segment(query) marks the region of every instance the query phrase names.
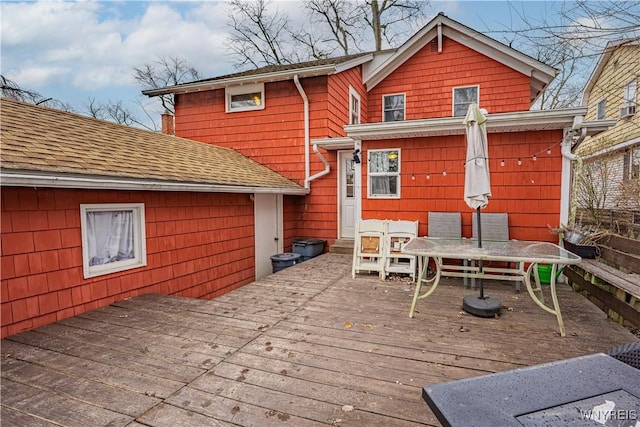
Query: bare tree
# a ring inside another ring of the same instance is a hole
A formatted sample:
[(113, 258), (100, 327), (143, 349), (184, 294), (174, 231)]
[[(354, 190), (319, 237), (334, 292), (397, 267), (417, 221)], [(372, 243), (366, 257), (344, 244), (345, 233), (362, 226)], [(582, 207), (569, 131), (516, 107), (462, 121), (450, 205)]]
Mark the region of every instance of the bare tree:
[(593, 67), (594, 60), (598, 58), (607, 42), (640, 37), (640, 3), (633, 1), (616, 1), (596, 2), (580, 0), (581, 1), (556, 3), (559, 8), (548, 18), (537, 21), (529, 18), (524, 10), (511, 3), (512, 22), (506, 27), (491, 29), (485, 32), (501, 35), (507, 44), (559, 70), (558, 75), (539, 100), (536, 107), (544, 109), (574, 106), (578, 103), (581, 93)]
[(152, 131), (156, 130), (155, 123), (151, 126), (141, 121), (124, 105), (123, 101), (113, 101), (99, 102), (94, 99), (96, 98), (90, 98), (86, 106), (86, 114), (91, 117), (102, 120), (110, 121), (119, 124), (144, 128)]
[(387, 42), (389, 46), (393, 47), (397, 45), (399, 39), (404, 39), (407, 34), (411, 34), (416, 29), (416, 25), (423, 25), (426, 17), (426, 12), (430, 5), (429, 1), (415, 0), (366, 0), (362, 6), (363, 10), (363, 15), (367, 25), (371, 29), (376, 51), (382, 50), (383, 41)]
[(293, 63), (311, 59), (327, 58), (338, 52), (342, 55), (359, 53), (368, 40), (375, 46), (375, 50), (382, 50), (384, 42), (390, 46), (397, 45), (402, 37), (413, 32), (417, 24), (423, 25), (430, 2), (423, 0), (368, 0), (364, 2), (351, 0), (304, 0), (303, 5), (310, 19), (302, 26), (297, 29), (287, 15), (279, 13), (277, 8), (272, 14), (269, 9), (271, 3), (267, 0), (229, 0), (229, 18), (232, 31), (229, 46), (231, 53), (236, 59), (236, 66), (241, 67), (251, 66), (256, 67), (268, 65)]
[(0, 75), (0, 88), (2, 97), (21, 101), (38, 105), (41, 105), (66, 111), (73, 111), (71, 106), (60, 101), (50, 97), (46, 98), (38, 92), (20, 87), (17, 83), (7, 78), (3, 75)]
[[(143, 90), (156, 89), (196, 80), (200, 78), (198, 71), (184, 59), (179, 57), (171, 57), (159, 56), (155, 62), (150, 64), (145, 64), (140, 67), (134, 67), (134, 79), (142, 86)], [(175, 102), (172, 94), (168, 94), (158, 96), (164, 110), (173, 113)]]
[(229, 15), (230, 25), (232, 31), (228, 45), (229, 49), (236, 60), (236, 65), (240, 67), (250, 65), (256, 68), (267, 65), (283, 64), (296, 62), (294, 50), (287, 53), (286, 49), (291, 33), (289, 19), (286, 14), (278, 14), (277, 10), (271, 14), (267, 9), (270, 4), (269, 0), (255, 0), (251, 1), (239, 0), (232, 0), (228, 2), (230, 9)]

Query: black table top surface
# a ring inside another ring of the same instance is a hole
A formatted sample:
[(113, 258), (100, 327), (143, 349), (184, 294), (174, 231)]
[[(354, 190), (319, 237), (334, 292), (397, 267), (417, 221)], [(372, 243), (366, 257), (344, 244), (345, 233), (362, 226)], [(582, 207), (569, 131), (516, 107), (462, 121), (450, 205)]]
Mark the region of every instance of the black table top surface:
[(423, 398), (444, 426), (626, 426), (635, 426), (640, 417), (640, 370), (607, 355), (599, 353), (592, 355), (569, 359), (466, 379), (423, 387)]

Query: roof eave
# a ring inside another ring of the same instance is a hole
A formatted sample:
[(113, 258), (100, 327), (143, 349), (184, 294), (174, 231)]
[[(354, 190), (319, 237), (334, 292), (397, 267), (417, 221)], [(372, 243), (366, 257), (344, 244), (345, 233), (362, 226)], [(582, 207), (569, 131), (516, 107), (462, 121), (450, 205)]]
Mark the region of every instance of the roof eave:
[(168, 94), (178, 94), (210, 90), (246, 84), (263, 83), (288, 80), (293, 79), (296, 75), (300, 78), (304, 78), (329, 75), (343, 71), (362, 64), (369, 61), (373, 58), (373, 54), (369, 54), (346, 61), (342, 63), (290, 69), (281, 71), (218, 79), (209, 81), (204, 81), (175, 85), (157, 89), (153, 89), (142, 91), (143, 94), (150, 97)]
[[(347, 136), (356, 140), (368, 140), (391, 139), (456, 135), (462, 135), (466, 132), (463, 122), (464, 117), (447, 117), (445, 118), (425, 119), (352, 125), (344, 126)], [(575, 117), (586, 115), (586, 108), (573, 108), (569, 109), (542, 110), (508, 113), (488, 114), (486, 123), (487, 133), (498, 133), (564, 129), (573, 125)]]
[(301, 186), (298, 188), (245, 186), (180, 182), (172, 181), (150, 180), (115, 177), (99, 177), (75, 174), (57, 173), (47, 173), (39, 171), (1, 169), (0, 174), (1, 186), (14, 187), (38, 187), (68, 189), (117, 190), (136, 191), (155, 191), (221, 193), (243, 193), (247, 194), (260, 193), (292, 195), (307, 195), (310, 191)]

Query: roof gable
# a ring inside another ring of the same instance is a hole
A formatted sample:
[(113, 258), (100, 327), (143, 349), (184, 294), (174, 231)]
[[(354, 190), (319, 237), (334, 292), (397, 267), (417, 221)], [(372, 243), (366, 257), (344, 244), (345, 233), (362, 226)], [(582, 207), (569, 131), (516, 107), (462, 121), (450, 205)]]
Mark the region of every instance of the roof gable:
[(499, 62), (523, 74), (531, 77), (531, 101), (533, 102), (553, 79), (556, 74), (556, 70), (522, 53), (453, 20), (440, 13), (392, 54), (379, 64), (374, 61), (364, 67), (364, 81), (369, 91), (434, 39), (438, 42), (438, 49), (442, 49), (442, 37), (448, 37), (463, 45)]
[(635, 38), (612, 42), (608, 42), (600, 56), (600, 57), (593, 71), (588, 80), (583, 92), (580, 105), (583, 106), (587, 106), (589, 97), (593, 89), (600, 77), (610, 59), (617, 50), (622, 47), (632, 46), (636, 48), (640, 48), (640, 38)]
[(280, 190), (284, 193), (304, 192), (302, 186), (234, 150), (99, 120), (67, 112), (1, 98), (0, 118), (2, 145), (0, 156), (3, 176), (28, 173), (32, 176), (72, 176), (112, 183), (116, 180), (139, 183), (176, 184), (199, 186), (200, 190), (194, 187), (189, 191), (205, 191), (215, 185), (220, 192), (226, 187), (233, 187), (238, 192), (252, 192)]

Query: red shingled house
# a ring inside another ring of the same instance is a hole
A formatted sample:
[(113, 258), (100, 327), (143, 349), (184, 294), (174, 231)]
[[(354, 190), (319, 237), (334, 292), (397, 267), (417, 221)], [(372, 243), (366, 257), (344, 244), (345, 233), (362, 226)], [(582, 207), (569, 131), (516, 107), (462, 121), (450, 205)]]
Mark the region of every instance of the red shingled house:
[(463, 212), (463, 235), (471, 236), (471, 212), (463, 201), (465, 142), (463, 118), (472, 101), (488, 111), (487, 124), (493, 195), (486, 212), (507, 212), (512, 239), (554, 240), (547, 227), (567, 222), (570, 181), (571, 145), (591, 130), (582, 120), (587, 108), (530, 112), (531, 105), (556, 74), (553, 69), (440, 14), (398, 49), (284, 66), (273, 66), (145, 92), (149, 97), (172, 92), (176, 97), (175, 137), (143, 131), (18, 102), (2, 100), (2, 213), (2, 337), (149, 291), (210, 299), (271, 272), (270, 255), (289, 251), (295, 237), (323, 238), (331, 245), (338, 239), (353, 239), (355, 221), (362, 218), (419, 220), (419, 234), (426, 235), (428, 211)]
[(235, 149), (305, 186), (310, 192), (304, 197), (285, 197), (282, 222), (291, 226), (285, 235), (285, 248), (296, 235), (329, 239), (353, 238), (355, 220), (363, 218), (420, 220), (419, 234), (426, 235), (428, 211), (463, 212), (463, 235), (471, 236), (471, 212), (463, 201), (465, 142), (463, 119), (472, 101), (488, 111), (487, 124), (493, 195), (486, 212), (508, 212), (511, 238), (555, 241), (548, 228), (567, 222), (569, 197), (571, 146), (584, 127), (585, 108), (533, 111), (529, 108), (557, 73), (554, 69), (440, 14), (397, 49), (291, 65), (272, 66), (144, 92), (148, 97), (171, 93), (176, 97), (175, 131), (178, 136)]

